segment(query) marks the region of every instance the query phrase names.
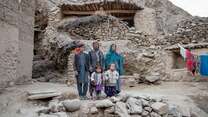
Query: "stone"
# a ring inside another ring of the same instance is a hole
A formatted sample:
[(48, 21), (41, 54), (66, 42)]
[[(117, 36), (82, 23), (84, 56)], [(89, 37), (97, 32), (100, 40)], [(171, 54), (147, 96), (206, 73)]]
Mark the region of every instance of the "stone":
[(150, 107), (144, 107), (144, 111), (145, 110), (149, 112), (152, 112), (152, 108)]
[(128, 113), (126, 106), (126, 104), (122, 102), (117, 102), (115, 106), (115, 113), (119, 115), (121, 117), (130, 117), (130, 115)]
[(162, 116), (154, 112), (151, 112), (150, 115), (152, 117), (160, 117)]
[(120, 98), (116, 97), (113, 96), (112, 98), (111, 96), (110, 100), (114, 103), (115, 103), (121, 100)]
[(90, 110), (90, 113), (93, 114), (97, 114), (98, 113), (98, 109), (97, 108), (93, 106)]
[(168, 108), (169, 110), (168, 104), (160, 102), (156, 102), (154, 103), (150, 106), (154, 109), (153, 110), (162, 115), (168, 113)]
[(126, 104), (128, 108), (128, 112), (131, 114), (141, 114), (143, 110), (142, 105), (142, 101), (135, 98), (130, 97), (130, 99), (129, 97), (126, 103)]
[(150, 53), (143, 53), (143, 56), (149, 58), (153, 59), (155, 56), (154, 54)]
[(105, 108), (112, 107), (114, 104), (108, 99), (103, 99), (105, 100), (100, 100), (96, 102), (96, 107), (99, 108)]
[(30, 100), (34, 100), (45, 99), (59, 96), (62, 94), (59, 93), (46, 93), (42, 94), (36, 94), (28, 96), (29, 101)]
[(149, 107), (150, 105), (149, 101), (148, 101), (144, 99), (140, 100), (142, 101), (142, 105), (145, 107)]
[(143, 111), (142, 113), (142, 117), (147, 117), (149, 114), (149, 112), (147, 111)]
[(59, 99), (54, 99), (56, 100), (53, 100), (49, 102), (49, 106), (48, 106), (50, 110), (50, 112), (56, 113), (57, 112), (65, 111), (65, 109), (62, 103), (57, 100)]
[(127, 94), (121, 94), (119, 95), (120, 101), (124, 102), (128, 101), (126, 100), (131, 96)]
[(106, 115), (115, 113), (115, 106), (113, 106), (108, 108), (107, 107), (104, 111), (105, 116)]
[(145, 80), (151, 83), (153, 83), (159, 80), (161, 78), (159, 76), (155, 76), (151, 75), (152, 76), (147, 76), (146, 75)]
[(77, 99), (72, 99), (74, 100), (66, 100), (62, 102), (64, 107), (66, 108), (66, 111), (71, 112), (73, 112), (79, 110), (81, 105), (81, 101)]

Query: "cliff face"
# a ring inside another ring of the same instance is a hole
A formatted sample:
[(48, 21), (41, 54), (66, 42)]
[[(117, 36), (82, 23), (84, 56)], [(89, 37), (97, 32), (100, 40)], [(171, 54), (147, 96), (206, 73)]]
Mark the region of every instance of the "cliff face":
[[(149, 15), (149, 17), (153, 17), (155, 18), (151, 18), (152, 22), (155, 22), (155, 24), (152, 25), (154, 25), (156, 24), (156, 30), (157, 34), (162, 32), (162, 33), (166, 34), (171, 33), (176, 29), (178, 23), (179, 23), (184, 20), (186, 20), (192, 18), (192, 16), (188, 13), (182, 9), (178, 7), (173, 4), (168, 0), (147, 0), (145, 1), (145, 5), (150, 11), (151, 9), (151, 13), (155, 15)], [(144, 20), (140, 22), (145, 22), (145, 20)], [(149, 27), (147, 22), (147, 26), (145, 27)], [(149, 23), (150, 25), (151, 28), (151, 23)]]

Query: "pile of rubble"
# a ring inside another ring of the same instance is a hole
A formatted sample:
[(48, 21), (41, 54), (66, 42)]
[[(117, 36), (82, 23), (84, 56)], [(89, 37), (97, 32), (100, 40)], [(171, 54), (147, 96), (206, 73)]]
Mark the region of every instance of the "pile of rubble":
[(130, 28), (130, 29), (126, 35), (126, 39), (131, 40), (132, 44), (135, 45), (137, 46), (135, 47), (139, 47), (143, 46), (148, 47), (152, 45), (165, 45), (166, 43), (165, 39), (164, 41), (164, 36), (155, 35), (151, 35), (147, 33), (138, 31), (137, 32), (135, 28)]
[(123, 94), (117, 97), (112, 97), (107, 99), (92, 101), (81, 101), (77, 99), (72, 99), (62, 100), (62, 101), (56, 98), (49, 102), (48, 107), (39, 110), (38, 112), (40, 116), (41, 117), (67, 117), (68, 115), (77, 117), (79, 116), (86, 117), (90, 116), (91, 117), (98, 117), (96, 116), (103, 117), (166, 117), (164, 116), (171, 117), (178, 117), (183, 116), (190, 117), (190, 111), (187, 111), (184, 113), (183, 109), (175, 105), (168, 104), (166, 99), (158, 98), (154, 98), (147, 96), (132, 96), (125, 94)]
[(119, 40), (124, 39), (125, 35), (128, 30), (128, 27), (126, 22), (121, 21), (115, 17), (111, 16), (107, 16), (93, 15), (94, 16), (89, 16), (73, 20), (69, 18), (70, 19), (66, 19), (59, 23), (58, 29), (67, 32), (69, 32), (70, 37), (71, 37), (76, 40), (81, 40), (79, 39), (88, 40)]
[(184, 21), (179, 24), (177, 29), (174, 33), (167, 36), (167, 41), (171, 44), (175, 44), (179, 42), (183, 43), (184, 44), (192, 43), (203, 42), (208, 42), (208, 18), (196, 17), (193, 18), (188, 20), (186, 20)]

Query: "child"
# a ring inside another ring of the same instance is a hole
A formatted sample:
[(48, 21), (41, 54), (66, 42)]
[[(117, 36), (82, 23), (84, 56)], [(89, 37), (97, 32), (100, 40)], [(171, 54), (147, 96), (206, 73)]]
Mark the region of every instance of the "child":
[(94, 98), (93, 93), (97, 94), (96, 95), (96, 98), (99, 99), (101, 94), (101, 92), (103, 88), (103, 78), (102, 67), (100, 65), (96, 65), (96, 67), (95, 72), (92, 73), (90, 81), (90, 95), (92, 98), (93, 100)]
[(116, 67), (115, 64), (110, 64), (110, 69), (105, 72), (105, 82), (106, 80), (105, 85), (105, 92), (108, 98), (109, 97), (115, 96), (116, 92), (116, 83), (119, 77), (119, 73), (116, 71)]

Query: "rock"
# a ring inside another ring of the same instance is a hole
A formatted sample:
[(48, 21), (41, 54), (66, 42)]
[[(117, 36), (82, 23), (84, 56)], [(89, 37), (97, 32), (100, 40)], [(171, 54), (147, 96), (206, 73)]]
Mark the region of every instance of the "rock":
[(144, 99), (140, 100), (142, 101), (142, 105), (145, 107), (149, 107), (150, 105), (149, 101), (148, 101)]
[(153, 59), (155, 56), (154, 54), (150, 53), (143, 53), (143, 56), (149, 58)]
[(155, 75), (150, 75), (152, 76), (147, 76), (146, 75), (145, 80), (151, 83), (153, 83), (159, 80), (161, 78), (159, 76)]
[(129, 97), (126, 103), (126, 104), (128, 108), (128, 112), (131, 114), (141, 114), (143, 110), (142, 107), (142, 101), (140, 100), (138, 100), (135, 98), (130, 97), (130, 99)]
[(115, 106), (115, 113), (119, 115), (121, 117), (130, 117), (130, 115), (128, 113), (126, 106), (126, 104), (122, 102), (117, 102)]
[(54, 113), (64, 111), (65, 109), (62, 103), (57, 100), (59, 99), (54, 99), (56, 100), (53, 100), (49, 102), (49, 106), (50, 112)]
[(152, 112), (152, 108), (150, 107), (144, 107), (144, 111), (145, 110), (149, 112)]
[(127, 94), (121, 94), (119, 95), (120, 101), (124, 102), (128, 101), (126, 100), (131, 96)]
[(142, 113), (142, 117), (147, 117), (149, 114), (149, 112), (147, 111), (143, 111)]
[(98, 109), (97, 108), (93, 106), (90, 110), (90, 113), (93, 114), (97, 114), (98, 113)]
[(66, 109), (66, 111), (71, 112), (73, 112), (79, 110), (81, 105), (81, 101), (77, 99), (73, 99), (75, 100), (66, 100), (62, 102), (64, 106)]
[(169, 110), (168, 104), (160, 102), (156, 102), (154, 103), (150, 106), (154, 109), (153, 110), (162, 115), (168, 113), (168, 108)]
[(162, 117), (160, 115), (154, 112), (151, 112), (150, 115), (152, 117)]
[(104, 115), (102, 116), (107, 117), (112, 117), (110, 116), (115, 117), (112, 115), (115, 115), (115, 106), (113, 106), (104, 110)]
[(121, 100), (120, 98), (116, 97), (113, 96), (112, 98), (111, 96), (110, 100), (114, 103), (115, 103)]
[(44, 99), (55, 97), (62, 95), (59, 93), (44, 93), (42, 94), (36, 94), (29, 96), (28, 97), (29, 100), (33, 100)]
[(105, 100), (100, 100), (96, 102), (96, 107), (99, 108), (105, 108), (112, 107), (114, 104), (108, 99), (103, 99)]

